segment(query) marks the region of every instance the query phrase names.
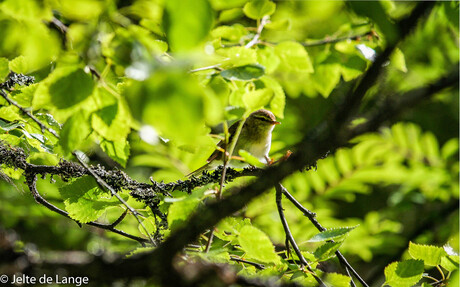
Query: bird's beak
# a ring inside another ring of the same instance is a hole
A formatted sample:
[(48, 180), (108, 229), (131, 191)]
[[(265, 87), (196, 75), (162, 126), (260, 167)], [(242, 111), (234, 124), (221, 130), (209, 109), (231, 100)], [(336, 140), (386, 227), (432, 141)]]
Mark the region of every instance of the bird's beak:
[(277, 121), (273, 121), (272, 124), (275, 125), (280, 125), (281, 123)]

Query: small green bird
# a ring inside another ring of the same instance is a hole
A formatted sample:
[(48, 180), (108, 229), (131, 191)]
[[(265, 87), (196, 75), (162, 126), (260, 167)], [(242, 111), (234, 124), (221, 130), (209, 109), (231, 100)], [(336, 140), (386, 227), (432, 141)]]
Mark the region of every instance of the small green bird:
[[(268, 155), (271, 145), (271, 136), (274, 126), (280, 124), (276, 119), (272, 112), (264, 109), (260, 109), (250, 114), (244, 123), (234, 149), (234, 151), (238, 151), (241, 149), (247, 151), (262, 162), (268, 164), (270, 159)], [(227, 151), (225, 140), (221, 140), (217, 145), (216, 149), (207, 160), (207, 164), (194, 171), (187, 175), (188, 176), (201, 174), (200, 173), (205, 170), (212, 170), (223, 164), (223, 150)], [(239, 120), (231, 125), (228, 131), (229, 133), (229, 139), (228, 144), (230, 145), (237, 130), (241, 120)], [(233, 158), (228, 164), (230, 167), (241, 168), (247, 166), (247, 163)]]

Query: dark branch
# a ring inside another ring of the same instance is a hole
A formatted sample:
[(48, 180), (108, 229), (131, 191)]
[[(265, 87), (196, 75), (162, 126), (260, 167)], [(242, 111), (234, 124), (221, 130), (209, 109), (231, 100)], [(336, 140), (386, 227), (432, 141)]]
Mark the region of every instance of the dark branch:
[(329, 37), (322, 40), (307, 42), (300, 43), (305, 47), (310, 47), (336, 43), (344, 41), (355, 40), (359, 40), (364, 37), (376, 37), (376, 34), (374, 30), (373, 30), (360, 34), (337, 38), (329, 38)]
[[(287, 239), (292, 246), (301, 263), (302, 268), (304, 265), (307, 269), (315, 279), (318, 282), (319, 286), (326, 286), (322, 281), (315, 273), (314, 271), (303, 256), (290, 230), (286, 219), (284, 215), (284, 210), (282, 206), (282, 190), (284, 187), (279, 183), (275, 185), (276, 193), (276, 203), (278, 211)], [(286, 247), (289, 248), (289, 246)]]

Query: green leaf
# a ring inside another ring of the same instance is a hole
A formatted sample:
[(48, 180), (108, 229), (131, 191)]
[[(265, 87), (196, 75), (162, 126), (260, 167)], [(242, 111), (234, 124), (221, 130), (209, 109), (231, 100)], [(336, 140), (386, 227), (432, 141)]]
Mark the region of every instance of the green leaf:
[(200, 43), (208, 34), (213, 22), (212, 10), (207, 0), (169, 0), (165, 2), (165, 7), (164, 22), (166, 34), (170, 46), (173, 51), (180, 52), (190, 50)]
[(15, 129), (19, 127), (23, 127), (24, 125), (23, 123), (17, 122), (7, 122), (3, 121), (0, 117), (0, 129), (1, 129), (5, 131), (9, 131)]
[(443, 248), (429, 245), (424, 245), (416, 244), (410, 241), (409, 246), (409, 253), (414, 259), (418, 259), (423, 260), (426, 265), (431, 266), (435, 266), (440, 264), (441, 263), (441, 259), (442, 257), (447, 255), (446, 251)]
[(242, 16), (243, 16), (243, 12), (241, 8), (232, 8), (234, 9), (230, 9), (222, 11), (219, 16), (219, 22), (229, 22), (239, 18)]
[(328, 284), (329, 282), (328, 286), (339, 287), (349, 287), (350, 285), (350, 277), (347, 276), (342, 274), (336, 273), (326, 273), (326, 278), (325, 280)]
[(263, 89), (259, 89), (252, 91), (248, 91), (244, 94), (242, 99), (246, 109), (252, 111), (262, 107), (268, 104), (273, 96), (273, 92), (269, 89), (265, 88)]
[(82, 69), (77, 69), (59, 78), (52, 83), (49, 88), (52, 104), (58, 108), (63, 109), (68, 108), (77, 104), (81, 102), (91, 95), (93, 91), (94, 86), (94, 82), (90, 75), (86, 74)]
[(20, 55), (9, 62), (9, 69), (17, 73), (25, 74), (30, 71), (30, 65), (28, 60), (22, 55)]
[(0, 58), (0, 82), (4, 82), (9, 73), (9, 64), (8, 59), (1, 57)]
[(91, 125), (93, 129), (106, 139), (110, 141), (117, 141), (126, 139), (131, 129), (129, 123), (131, 117), (128, 109), (121, 101), (114, 104), (105, 107), (95, 113), (92, 114), (91, 121)]
[(441, 149), (441, 154), (443, 159), (445, 160), (457, 154), (459, 149), (459, 143), (458, 138), (452, 138), (445, 143)]
[(366, 67), (366, 63), (365, 60), (358, 56), (355, 55), (350, 57), (347, 61), (341, 65), (341, 74), (345, 81), (349, 81), (354, 79), (361, 75), (364, 71)]
[(257, 63), (257, 53), (255, 49), (250, 49), (243, 47), (231, 47), (229, 48), (223, 48), (216, 50), (216, 54), (224, 57), (222, 64), (223, 68), (232, 67), (236, 67), (248, 65)]
[(321, 232), (312, 237), (308, 242), (318, 242), (336, 239), (337, 238), (341, 238), (357, 227), (358, 226), (353, 226), (355, 227), (343, 227), (329, 230)]
[(280, 59), (275, 52), (274, 48), (270, 46), (260, 46), (262, 47), (257, 47), (257, 62), (263, 66), (265, 67), (265, 73), (268, 74), (274, 72), (279, 65), (280, 63)]
[(255, 227), (247, 225), (240, 230), (240, 234), (238, 238), (241, 248), (246, 252), (246, 257), (257, 260), (264, 263), (277, 263), (281, 260), (274, 251), (274, 247), (268, 236), (263, 232), (259, 229)]
[(264, 84), (266, 88), (271, 89), (273, 93), (273, 96), (270, 101), (270, 110), (277, 116), (275, 117), (284, 118), (284, 113), (286, 98), (284, 91), (280, 83), (276, 80), (275, 79), (268, 76), (265, 76), (261, 78), (261, 80)]
[(338, 64), (321, 64), (316, 67), (314, 74), (312, 74), (313, 81), (312, 81), (315, 88), (324, 98), (327, 98), (337, 85), (339, 83), (341, 76), (341, 66)]
[(102, 140), (100, 144), (101, 147), (104, 152), (111, 158), (120, 164), (121, 166), (126, 167), (127, 159), (128, 161), (130, 151), (130, 147), (128, 142), (127, 140), (111, 141), (106, 140)]
[(252, 19), (258, 20), (267, 15), (269, 16), (270, 15), (274, 13), (276, 9), (276, 4), (270, 1), (266, 0), (253, 0), (252, 2), (246, 3), (243, 9), (244, 14), (248, 17)]
[(228, 69), (221, 72), (221, 76), (225, 78), (225, 79), (232, 80), (247, 81), (257, 79), (264, 75), (265, 71), (264, 67), (258, 64), (248, 64), (250, 65), (241, 66)]
[(60, 134), (60, 138), (59, 142), (65, 152), (71, 152), (76, 149), (77, 149), (84, 143), (86, 139), (92, 131), (90, 127), (87, 119), (82, 112), (77, 112), (65, 122), (62, 129)]
[(279, 68), (289, 71), (298, 72), (302, 72), (313, 73), (314, 71), (311, 61), (307, 52), (303, 46), (297, 42), (290, 41), (286, 41), (279, 44), (275, 46), (275, 51), (280, 59), (280, 63)]
[(393, 53), (390, 57), (390, 62), (392, 65), (392, 66), (401, 71), (405, 73), (408, 71), (406, 66), (405, 57), (401, 50), (398, 48), (396, 48)]
[(175, 229), (184, 223), (185, 223), (189, 215), (195, 210), (199, 203), (201, 199), (194, 197), (184, 197), (180, 200), (175, 202), (169, 207), (168, 216), (168, 222), (171, 230)]
[(395, 43), (398, 37), (398, 29), (394, 24), (390, 22), (386, 14), (385, 10), (380, 2), (376, 1), (368, 2), (351, 1), (347, 2), (358, 15), (362, 15), (368, 17), (374, 21), (379, 27), (382, 31), (384, 35), (386, 40), (390, 43)]
[(460, 257), (457, 255), (449, 255), (441, 257), (441, 261), (440, 265), (447, 270), (451, 272), (452, 272), (459, 269), (460, 259)]
[(60, 188), (59, 191), (64, 200), (65, 207), (68, 212), (70, 217), (82, 223), (85, 223), (96, 220), (102, 215), (107, 208), (120, 205), (118, 200), (100, 189), (94, 179), (89, 176), (85, 176), (76, 180), (73, 182)]
[(234, 24), (236, 25), (228, 26), (220, 26), (211, 31), (211, 36), (215, 38), (219, 38), (223, 40), (226, 40), (230, 42), (240, 42), (241, 38), (245, 35), (248, 33), (247, 32), (244, 26), (240, 24)]
[(249, 152), (244, 150), (239, 150), (238, 152), (241, 157), (243, 157), (246, 162), (253, 166), (261, 168), (265, 167), (265, 164), (261, 162)]
[(326, 242), (326, 243), (317, 248), (313, 253), (315, 257), (318, 261), (325, 261), (331, 258), (335, 257), (335, 253), (338, 249), (341, 246), (342, 242)]
[(393, 287), (410, 287), (416, 284), (422, 277), (424, 269), (424, 265), (422, 260), (417, 260), (411, 259), (406, 261), (398, 262), (394, 262), (390, 264), (386, 267), (384, 271), (386, 280), (384, 283)]

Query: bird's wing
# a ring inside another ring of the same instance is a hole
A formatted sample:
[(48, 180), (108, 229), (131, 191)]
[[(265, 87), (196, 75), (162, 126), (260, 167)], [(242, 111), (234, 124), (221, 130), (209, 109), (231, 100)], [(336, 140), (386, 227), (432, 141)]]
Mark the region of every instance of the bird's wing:
[[(228, 130), (229, 135), (229, 143), (228, 141), (229, 145), (232, 141), (235, 133), (241, 120), (238, 120), (232, 124)], [(218, 149), (215, 149), (213, 153), (211, 154), (207, 160), (208, 163), (222, 156), (222, 152)], [(216, 146), (220, 148), (226, 150), (225, 144), (225, 140), (221, 140)]]

